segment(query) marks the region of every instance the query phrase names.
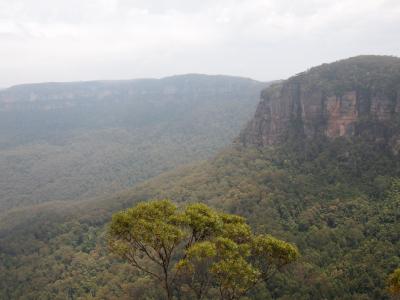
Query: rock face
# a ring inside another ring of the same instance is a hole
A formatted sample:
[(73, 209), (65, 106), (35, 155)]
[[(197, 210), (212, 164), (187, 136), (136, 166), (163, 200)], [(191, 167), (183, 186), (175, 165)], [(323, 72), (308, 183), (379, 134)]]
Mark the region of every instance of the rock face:
[(283, 142), (292, 137), (311, 139), (322, 136), (332, 139), (342, 137), (366, 136), (380, 142), (384, 141), (392, 146), (393, 150), (398, 152), (400, 147), (400, 58), (385, 56), (360, 56), (314, 68), (264, 90), (261, 95), (261, 100), (253, 119), (241, 134), (240, 139), (244, 145), (249, 144), (259, 146), (274, 145)]

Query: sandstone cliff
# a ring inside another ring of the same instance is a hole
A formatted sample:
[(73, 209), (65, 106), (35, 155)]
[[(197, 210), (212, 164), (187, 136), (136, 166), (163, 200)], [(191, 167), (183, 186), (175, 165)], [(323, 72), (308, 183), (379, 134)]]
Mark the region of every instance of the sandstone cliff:
[(240, 139), (245, 145), (250, 144), (260, 146), (275, 145), (293, 137), (300, 138), (305, 140), (323, 136), (329, 138), (362, 136), (378, 142), (385, 142), (397, 153), (400, 147), (400, 58), (385, 56), (359, 56), (353, 58), (319, 66), (297, 75), (264, 90), (261, 95), (261, 100), (253, 119), (242, 133)]

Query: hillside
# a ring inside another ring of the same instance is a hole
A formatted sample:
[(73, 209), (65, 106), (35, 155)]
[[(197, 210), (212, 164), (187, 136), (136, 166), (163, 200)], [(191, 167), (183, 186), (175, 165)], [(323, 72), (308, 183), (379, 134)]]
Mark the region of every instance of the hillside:
[[(264, 90), (262, 98), (254, 117), (233, 144), (208, 161), (171, 171), (113, 196), (73, 204), (51, 203), (24, 209), (14, 210), (0, 220), (0, 298), (9, 299), (157, 299), (158, 289), (147, 278), (124, 263), (109, 256), (104, 244), (105, 228), (113, 212), (130, 206), (139, 201), (155, 198), (170, 198), (179, 203), (199, 201), (207, 203), (219, 209), (246, 216), (256, 233), (269, 233), (298, 245), (302, 257), (298, 263), (252, 292), (250, 299), (389, 299), (385, 285), (386, 276), (400, 265), (400, 161), (395, 142), (400, 133), (400, 115), (397, 109), (400, 87), (400, 59), (391, 57), (362, 56), (317, 67)], [(346, 97), (356, 89), (369, 91), (371, 102), (387, 111), (384, 118), (378, 118), (377, 109), (358, 109), (364, 98), (358, 96)], [(326, 99), (333, 99), (338, 106), (335, 111), (325, 110)], [(333, 117), (338, 117), (339, 130), (328, 131)], [(372, 77), (367, 81), (362, 80), (369, 71)], [(350, 120), (345, 118), (350, 112), (356, 116)], [(386, 95), (392, 95), (386, 102)]]
[(0, 191), (0, 212), (13, 207), (58, 200), (76, 200), (114, 192), (171, 169), (181, 164), (208, 158), (222, 147), (228, 144), (254, 112), (261, 90), (266, 84), (248, 79), (228, 76), (213, 76), (190, 74), (159, 79), (143, 79), (137, 80), (33, 84), (16, 86), (0, 91)]

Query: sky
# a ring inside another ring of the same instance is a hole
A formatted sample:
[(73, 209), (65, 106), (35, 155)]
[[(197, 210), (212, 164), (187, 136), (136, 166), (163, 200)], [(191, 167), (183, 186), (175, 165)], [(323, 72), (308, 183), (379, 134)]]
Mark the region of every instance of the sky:
[(319, 64), (362, 54), (380, 54), (400, 56), (400, 0), (394, 0), (170, 0), (0, 0), (0, 87), (33, 82), (94, 80), (102, 79), (157, 78), (176, 74), (195, 73), (236, 75), (267, 81), (285, 78)]

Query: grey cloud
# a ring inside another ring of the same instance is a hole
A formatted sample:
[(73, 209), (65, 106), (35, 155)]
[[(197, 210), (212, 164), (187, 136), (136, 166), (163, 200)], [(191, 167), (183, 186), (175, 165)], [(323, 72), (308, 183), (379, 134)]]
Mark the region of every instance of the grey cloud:
[(270, 80), (289, 76), (313, 65), (355, 55), (369, 53), (400, 55), (400, 41), (397, 37), (400, 26), (400, 2), (391, 0), (340, 0), (336, 1), (316, 0), (230, 0), (210, 1), (172, 0), (168, 1), (154, 0), (12, 0), (0, 0), (0, 65), (2, 69), (0, 76), (0, 87), (25, 82), (156, 77), (186, 72), (221, 73), (247, 76), (263, 80)]

